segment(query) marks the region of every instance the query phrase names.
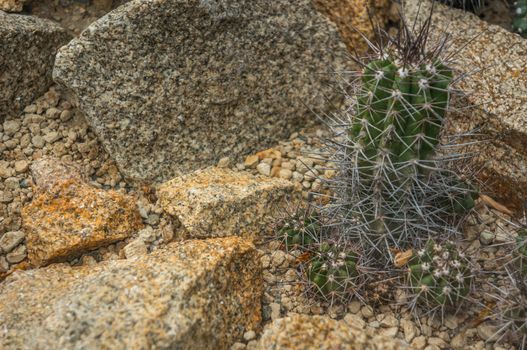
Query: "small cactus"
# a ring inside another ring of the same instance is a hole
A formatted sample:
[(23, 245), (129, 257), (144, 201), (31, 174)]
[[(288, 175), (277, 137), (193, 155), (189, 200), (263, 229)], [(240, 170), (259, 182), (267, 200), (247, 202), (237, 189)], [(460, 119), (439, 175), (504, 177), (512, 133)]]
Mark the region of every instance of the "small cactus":
[(503, 286), (499, 287), (493, 285), (495, 292), (488, 295), (495, 300), (496, 304), (489, 318), (496, 322), (498, 331), (488, 340), (493, 341), (499, 341), (508, 335), (512, 343), (517, 343), (519, 349), (523, 349), (527, 348), (527, 283), (524, 277), (507, 269), (507, 278), (502, 282)]
[(444, 244), (438, 244), (432, 240), (429, 240), (424, 249), (420, 250), (410, 259), (407, 280), (411, 291), (415, 296), (416, 302), (432, 307), (445, 307), (458, 305), (468, 294), (470, 290), (472, 279), (472, 273), (468, 263), (464, 256), (452, 242), (447, 242)]
[[(393, 247), (402, 250), (423, 245), (431, 232), (439, 236), (455, 232), (455, 225), (474, 205), (477, 191), (463, 181), (452, 171), (447, 169), (447, 161), (443, 159), (440, 140), (444, 122), (449, 108), (454, 73), (438, 55), (440, 47), (432, 54), (426, 53), (424, 45), (427, 30), (426, 26), (415, 36), (407, 30), (402, 39), (392, 40), (392, 45), (379, 50), (377, 58), (365, 63), (359, 78), (355, 106), (349, 116), (350, 123), (347, 143), (337, 150), (335, 163), (341, 167), (337, 193), (341, 205), (332, 206), (340, 209), (343, 222), (348, 222), (347, 235), (353, 240), (361, 243), (364, 255), (376, 259), (379, 265), (389, 266), (393, 258), (390, 252)], [(444, 229), (451, 224), (452, 230)]]
[(514, 17), (512, 24), (513, 30), (519, 33), (523, 37), (527, 38), (527, 0), (518, 0), (513, 3)]
[(316, 288), (317, 292), (325, 297), (343, 297), (349, 293), (351, 289), (355, 287), (354, 281), (359, 275), (357, 268), (358, 256), (351, 250), (343, 250), (336, 247), (331, 247), (327, 242), (320, 245), (319, 251), (315, 253), (315, 257), (309, 262), (308, 271), (308, 279)]
[(517, 267), (517, 270), (520, 274), (521, 278), (527, 278), (527, 229), (523, 228), (518, 232), (518, 236), (515, 243), (513, 251), (513, 261)]
[(299, 246), (303, 247), (308, 246), (317, 242), (319, 237), (321, 227), (318, 215), (315, 211), (310, 208), (306, 209), (301, 208), (297, 208), (294, 213), (288, 215), (281, 223), (279, 233), (285, 244), (287, 249), (291, 249), (294, 247)]

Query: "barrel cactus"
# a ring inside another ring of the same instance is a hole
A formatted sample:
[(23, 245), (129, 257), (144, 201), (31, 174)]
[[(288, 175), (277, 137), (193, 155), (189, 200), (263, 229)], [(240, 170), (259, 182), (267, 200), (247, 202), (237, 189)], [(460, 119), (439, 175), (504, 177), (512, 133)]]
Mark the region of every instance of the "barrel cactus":
[(472, 279), (472, 272), (467, 259), (465, 257), (452, 242), (447, 242), (443, 244), (439, 244), (432, 240), (429, 240), (425, 247), (417, 252), (410, 260), (407, 279), (408, 287), (414, 297), (412, 300), (419, 304), (423, 304), (431, 308), (456, 306), (466, 297), (470, 290)]
[(514, 17), (512, 25), (513, 29), (521, 35), (527, 38), (527, 0), (516, 0), (513, 5), (514, 13), (515, 17)]
[(287, 215), (280, 223), (279, 234), (287, 249), (291, 249), (295, 247), (306, 247), (317, 242), (318, 241), (321, 228), (319, 217), (315, 211), (311, 208), (306, 209), (298, 207), (294, 212)]
[(346, 142), (338, 144), (335, 161), (340, 167), (340, 179), (337, 194), (341, 204), (331, 207), (339, 209), (342, 222), (347, 223), (346, 234), (352, 242), (360, 242), (364, 255), (385, 266), (391, 264), (393, 257), (391, 252), (395, 249), (403, 250), (423, 246), (431, 233), (441, 237), (456, 233), (456, 224), (474, 205), (477, 191), (450, 169), (449, 162), (457, 157), (445, 154), (441, 139), (443, 128), (453, 92), (454, 73), (439, 55), (443, 44), (429, 52), (424, 48), (428, 29), (425, 25), (419, 34), (413, 35), (407, 27), (397, 39), (388, 39), (389, 45), (378, 50), (377, 56), (363, 64), (364, 68), (358, 75), (355, 103), (344, 119), (350, 124)]
[(355, 282), (359, 275), (357, 267), (358, 256), (354, 251), (340, 248), (337, 245), (331, 246), (327, 243), (322, 243), (312, 260), (309, 263), (307, 274), (309, 280), (315, 288), (317, 292), (326, 298), (338, 299), (345, 298), (353, 293), (352, 289), (356, 287)]
[(506, 278), (502, 282), (502, 286), (491, 285), (495, 291), (489, 294), (495, 301), (495, 306), (492, 312), (488, 318), (497, 323), (497, 332), (491, 337), (490, 341), (498, 341), (507, 337), (513, 342), (517, 344), (519, 349), (523, 349), (527, 348), (527, 283), (524, 276), (508, 270)]

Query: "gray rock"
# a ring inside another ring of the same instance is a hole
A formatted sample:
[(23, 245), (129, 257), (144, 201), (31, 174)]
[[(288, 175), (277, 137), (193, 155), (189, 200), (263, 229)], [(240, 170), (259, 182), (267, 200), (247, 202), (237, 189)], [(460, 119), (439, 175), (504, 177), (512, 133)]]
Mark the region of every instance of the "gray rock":
[(19, 244), (24, 240), (25, 236), (24, 232), (20, 231), (10, 231), (12, 232), (7, 232), (2, 236), (0, 238), (0, 252), (2, 252), (6, 253), (10, 252)]
[(242, 337), (245, 330), (258, 328), (260, 320), (260, 299), (262, 295), (262, 284), (256, 251), (253, 245), (242, 239), (234, 238), (205, 240), (170, 244), (149, 255), (142, 256), (136, 260), (121, 260), (107, 261), (94, 265), (74, 267), (64, 264), (55, 264), (50, 267), (20, 272), (8, 277), (0, 286), (0, 322), (2, 329), (0, 349), (178, 349), (228, 349), (233, 342)]
[(81, 35), (59, 51), (54, 71), (54, 80), (73, 90), (88, 121), (125, 176), (139, 180), (163, 180), (217, 163), (219, 159), (228, 156), (235, 162), (243, 155), (259, 150), (289, 136), (291, 132), (316, 119), (313, 112), (326, 112), (330, 105), (327, 98), (339, 101), (340, 97), (329, 83), (336, 77), (331, 71), (344, 69), (346, 51), (334, 26), (314, 9), (309, 0), (188, 0), (162, 0), (149, 2), (134, 0), (118, 8), (90, 25)]
[[(465, 150), (475, 155), (472, 161), (475, 169), (481, 169), (479, 176), (482, 182), (493, 187), (487, 191), (497, 194), (497, 199), (522, 215), (527, 194), (527, 73), (527, 40), (496, 25), (492, 25), (465, 11), (450, 8), (436, 2), (431, 30), (432, 36), (447, 33), (452, 36), (449, 54), (455, 53), (453, 68), (458, 69), (460, 73), (468, 75), (458, 87), (468, 93), (466, 97), (457, 99), (454, 104), (459, 110), (449, 116), (450, 131), (458, 133), (476, 130), (482, 142), (473, 143)], [(431, 4), (430, 0), (406, 0), (405, 12), (411, 24), (418, 12), (423, 20), (429, 12)]]
[(56, 52), (59, 47), (67, 43), (70, 38), (65, 30), (53, 22), (35, 17), (4, 13), (0, 10), (0, 123), (4, 120), (7, 115), (17, 114), (34, 99), (44, 93), (52, 82), (52, 70)]
[(6, 260), (11, 264), (19, 263), (20, 262), (26, 258), (27, 254), (27, 249), (25, 245), (20, 245), (16, 247), (16, 248), (6, 255)]

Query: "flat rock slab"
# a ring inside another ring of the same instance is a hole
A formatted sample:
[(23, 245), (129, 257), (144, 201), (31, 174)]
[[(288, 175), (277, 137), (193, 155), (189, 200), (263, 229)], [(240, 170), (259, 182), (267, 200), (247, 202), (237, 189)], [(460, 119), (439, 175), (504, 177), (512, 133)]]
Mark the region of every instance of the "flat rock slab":
[(218, 237), (234, 235), (239, 236), (261, 236), (273, 229), (272, 222), (276, 221), (277, 212), (283, 210), (287, 203), (288, 196), (292, 193), (293, 185), (290, 181), (274, 178), (255, 176), (245, 172), (237, 172), (227, 169), (212, 167), (179, 177), (160, 185), (158, 195), (159, 202), (164, 211), (175, 217), (180, 221), (186, 232), (191, 237)]
[(162, 0), (152, 1), (134, 0), (118, 8), (90, 25), (81, 35), (59, 51), (54, 71), (54, 80), (73, 91), (89, 123), (124, 175), (133, 180), (167, 180), (178, 175), (216, 164), (219, 159), (228, 156), (233, 159), (267, 147), (316, 119), (315, 114), (328, 111), (333, 102), (342, 99), (330, 83), (336, 78), (334, 72), (345, 68), (346, 49), (334, 25), (315, 10), (309, 0), (209, 0)]
[[(522, 214), (527, 196), (527, 40), (498, 26), (486, 23), (473, 14), (436, 4), (432, 25), (434, 34), (448, 33), (452, 35), (452, 45), (449, 52), (459, 52), (454, 58), (456, 63), (454, 68), (469, 75), (460, 83), (460, 88), (470, 94), (455, 103), (461, 108), (458, 112), (450, 114), (450, 132), (458, 133), (476, 130), (482, 142), (469, 147), (466, 151), (475, 153), (474, 166), (482, 169), (481, 177), (496, 197), (509, 207)], [(427, 0), (406, 0), (405, 12), (410, 23), (415, 19), (420, 8), (420, 19), (427, 16), (431, 3)]]
[(325, 316), (311, 316), (299, 314), (279, 319), (270, 324), (265, 328), (257, 346), (255, 350), (284, 349), (323, 350), (343, 349), (364, 350), (391, 350), (408, 349), (409, 347), (399, 340), (384, 336), (371, 336), (366, 330), (347, 325), (342, 321), (337, 321)]
[(0, 124), (7, 115), (16, 115), (27, 105), (45, 92), (52, 83), (52, 71), (56, 53), (59, 47), (67, 43), (70, 37), (65, 30), (53, 22), (35, 17), (11, 14), (0, 11)]
[(226, 349), (247, 330), (256, 328), (260, 321), (260, 302), (263, 286), (256, 249), (245, 240), (237, 238), (225, 238), (202, 241), (189, 241), (169, 244), (153, 253), (133, 260), (106, 261), (95, 265), (75, 267), (63, 264), (56, 264), (45, 268), (13, 273), (0, 286), (0, 322), (2, 329), (0, 348), (5, 349), (217, 349)]
[(82, 181), (80, 174), (76, 174), (73, 167), (63, 164), (58, 160), (43, 160), (35, 162), (32, 168), (37, 190), (32, 202), (22, 208), (22, 222), (23, 228), (26, 233), (26, 243), (30, 262), (35, 266), (40, 266), (78, 256), (87, 251), (119, 241), (129, 237), (143, 226), (141, 218), (134, 197), (122, 194), (113, 190), (104, 190), (93, 187)]

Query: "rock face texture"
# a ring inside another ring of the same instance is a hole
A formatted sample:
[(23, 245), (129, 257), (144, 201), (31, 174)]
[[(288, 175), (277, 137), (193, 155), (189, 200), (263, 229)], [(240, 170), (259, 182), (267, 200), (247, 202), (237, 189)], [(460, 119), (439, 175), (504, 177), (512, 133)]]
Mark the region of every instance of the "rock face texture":
[(13, 12), (20, 12), (22, 11), (25, 0), (0, 0), (0, 11)]
[(328, 16), (337, 26), (340, 33), (350, 52), (354, 53), (363, 54), (368, 51), (368, 45), (363, 35), (372, 41), (375, 36), (374, 26), (372, 26), (372, 21), (383, 29), (387, 24), (389, 19), (388, 14), (391, 3), (389, 0), (313, 0), (313, 3), (320, 12)]
[[(121, 194), (112, 190), (107, 191), (95, 188), (78, 180), (78, 176), (73, 173), (61, 173), (67, 176), (60, 182), (59, 169), (73, 169), (55, 160), (58, 165), (51, 161), (36, 162), (33, 167), (36, 183), (44, 186), (36, 195), (31, 203), (22, 208), (22, 226), (27, 235), (26, 240), (29, 260), (35, 266), (41, 266), (52, 262), (61, 261), (81, 254), (85, 252), (129, 237), (143, 225), (133, 197)], [(43, 169), (46, 162), (52, 166), (51, 170)], [(43, 174), (48, 174), (49, 177), (39, 178)]]
[(173, 243), (153, 253), (134, 260), (122, 260), (108, 261), (90, 266), (72, 267), (62, 264), (56, 264), (45, 268), (16, 273), (8, 277), (0, 286), (0, 322), (2, 329), (0, 348), (5, 349), (220, 349), (226, 349), (247, 330), (256, 328), (260, 321), (260, 300), (262, 292), (262, 283), (256, 249), (249, 243), (237, 237), (202, 241), (187, 241), (179, 244)]
[(293, 189), (293, 184), (286, 180), (276, 178), (256, 177), (248, 173), (238, 172), (226, 169), (212, 167), (173, 179), (161, 185), (157, 194), (163, 210), (178, 219), (190, 237), (218, 237), (234, 235), (239, 236), (256, 236), (263, 235), (272, 228), (272, 224), (276, 219), (275, 213), (283, 209), (287, 202), (287, 198)]
[(344, 70), (346, 50), (334, 25), (315, 10), (309, 0), (278, 0), (270, 2), (265, 0), (170, 0), (148, 1), (134, 0), (118, 8), (95, 22), (77, 38), (59, 51), (54, 72), (54, 79), (74, 92), (88, 121), (125, 176), (139, 180), (167, 180), (177, 175), (215, 164), (224, 156), (238, 158), (286, 137), (294, 130), (316, 119), (314, 113), (327, 111), (331, 103), (327, 100), (341, 100), (330, 83), (336, 78), (333, 70)]
[(34, 99), (45, 92), (52, 82), (52, 71), (56, 52), (59, 47), (67, 43), (70, 38), (66, 31), (54, 23), (50, 21), (29, 16), (10, 14), (0, 11), (0, 123), (4, 120), (7, 115), (16, 114)]
[[(482, 167), (481, 178), (495, 197), (512, 209), (522, 213), (527, 195), (527, 40), (498, 26), (489, 24), (469, 13), (436, 4), (432, 33), (450, 33), (453, 38), (450, 52), (459, 52), (455, 57), (455, 68), (469, 75), (460, 83), (460, 87), (470, 95), (454, 103), (461, 108), (450, 116), (450, 130), (457, 133), (476, 129), (482, 142), (467, 149), (468, 152), (474, 152), (473, 166), (478, 169)], [(421, 20), (428, 13), (430, 1), (407, 0), (405, 8), (406, 15), (411, 23), (416, 16), (420, 5)]]
[(369, 350), (390, 350), (407, 349), (409, 347), (399, 340), (383, 336), (371, 336), (363, 329), (351, 327), (342, 321), (337, 321), (324, 316), (295, 315), (276, 320), (265, 328), (256, 349), (258, 350), (279, 349), (329, 350), (338, 349)]

